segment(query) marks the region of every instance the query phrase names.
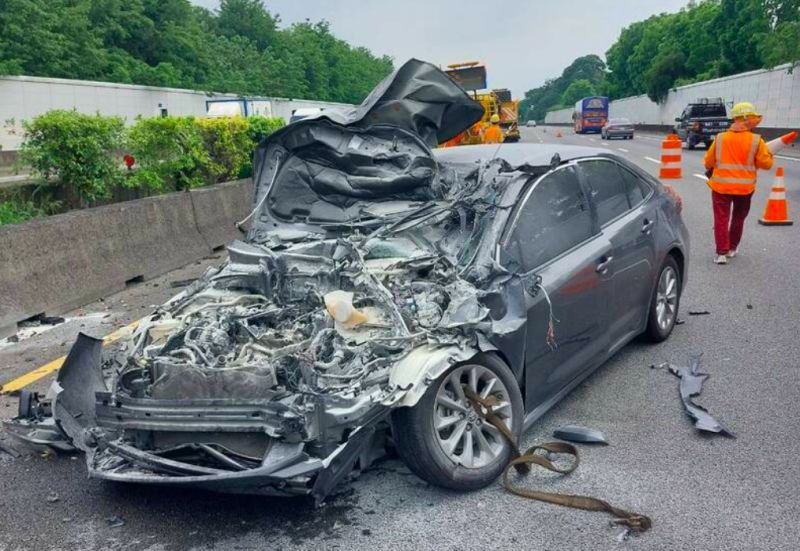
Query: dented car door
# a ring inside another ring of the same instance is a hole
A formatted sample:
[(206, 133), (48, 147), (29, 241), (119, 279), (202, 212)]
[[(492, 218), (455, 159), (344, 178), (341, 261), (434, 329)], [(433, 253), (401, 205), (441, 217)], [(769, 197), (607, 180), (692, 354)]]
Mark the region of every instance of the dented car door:
[(606, 356), (608, 342), (606, 329), (610, 288), (607, 277), (611, 246), (609, 241), (598, 233), (589, 203), (579, 183), (573, 166), (568, 165), (546, 175), (525, 194), (506, 236), (506, 249), (510, 256), (518, 260), (523, 271), (535, 270), (542, 282), (528, 295), (528, 322), (526, 342), (526, 389), (527, 408), (535, 419), (538, 410), (562, 394), (572, 380)]

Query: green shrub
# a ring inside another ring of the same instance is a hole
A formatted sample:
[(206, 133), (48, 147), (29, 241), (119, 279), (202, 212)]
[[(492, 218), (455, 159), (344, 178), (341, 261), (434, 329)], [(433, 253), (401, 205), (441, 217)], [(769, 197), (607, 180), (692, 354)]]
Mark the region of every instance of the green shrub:
[(247, 118), (250, 129), (250, 137), (256, 147), (261, 141), (274, 132), (283, 127), (285, 123), (283, 119), (279, 117), (270, 118), (262, 116), (252, 116)]
[(20, 201), (14, 199), (0, 202), (0, 225), (21, 223), (34, 218), (44, 216), (47, 214), (44, 209), (38, 207), (31, 201)]
[(205, 184), (204, 169), (210, 162), (209, 155), (194, 117), (171, 117), (138, 118), (135, 124), (127, 130), (127, 150), (136, 160), (136, 170), (127, 178), (126, 185), (133, 187), (140, 187), (159, 192), (198, 187)]
[(74, 110), (52, 110), (23, 123), (25, 135), (20, 152), (20, 162), (30, 167), (32, 173), (42, 178), (46, 183), (54, 179), (53, 184), (71, 188), (80, 198), (83, 204), (110, 196), (111, 191), (121, 180), (121, 172), (114, 154), (122, 143), (123, 121), (120, 117), (81, 114)]
[(250, 174), (253, 153), (259, 141), (284, 125), (281, 118), (254, 117), (246, 118), (236, 116), (232, 117), (206, 118), (184, 117), (140, 118), (127, 132), (127, 150), (136, 160), (136, 169), (126, 181), (126, 186), (141, 187), (158, 192), (198, 187), (232, 179)]
[(254, 149), (250, 126), (246, 118), (240, 116), (209, 118), (199, 118), (195, 120), (209, 156), (209, 163), (204, 167), (205, 179), (208, 184), (224, 181), (236, 178), (244, 166), (249, 163)]

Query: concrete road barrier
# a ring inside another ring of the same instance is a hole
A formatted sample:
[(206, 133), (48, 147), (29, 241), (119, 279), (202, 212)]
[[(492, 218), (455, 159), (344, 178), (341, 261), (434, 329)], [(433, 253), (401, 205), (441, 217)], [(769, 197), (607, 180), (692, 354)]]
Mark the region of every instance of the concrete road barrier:
[(18, 322), (41, 313), (58, 313), (77, 307), (124, 288), (127, 283), (153, 277), (201, 258), (240, 235), (233, 224), (246, 215), (252, 203), (252, 180), (241, 180), (188, 192), (173, 193), (53, 216), (20, 224), (0, 227), (0, 338), (13, 333)]

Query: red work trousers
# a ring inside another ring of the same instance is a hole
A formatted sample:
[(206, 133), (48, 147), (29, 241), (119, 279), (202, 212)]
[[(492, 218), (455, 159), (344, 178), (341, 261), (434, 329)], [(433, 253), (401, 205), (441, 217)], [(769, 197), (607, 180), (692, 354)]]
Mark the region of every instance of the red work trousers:
[(740, 195), (722, 194), (712, 191), (712, 202), (714, 217), (714, 231), (716, 246), (716, 254), (721, 255), (727, 254), (729, 251), (737, 249), (741, 239), (743, 231), (744, 222), (750, 210), (752, 194)]

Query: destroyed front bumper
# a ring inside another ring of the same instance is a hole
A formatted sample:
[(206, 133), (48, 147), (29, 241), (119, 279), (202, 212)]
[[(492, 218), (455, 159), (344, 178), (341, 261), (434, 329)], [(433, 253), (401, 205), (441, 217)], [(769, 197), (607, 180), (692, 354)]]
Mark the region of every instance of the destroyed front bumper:
[[(363, 469), (381, 454), (384, 433), (379, 428), (391, 410), (377, 403), (365, 413), (343, 441), (326, 454), (322, 454), (312, 441), (285, 441), (275, 436), (284, 433), (295, 435), (301, 421), (293, 412), (279, 404), (267, 404), (260, 407), (206, 400), (175, 402), (115, 397), (103, 387), (99, 364), (101, 341), (81, 334), (69, 354), (45, 401), (27, 393), (19, 416), (4, 424), (9, 435), (36, 447), (48, 447), (61, 451), (82, 451), (85, 455), (89, 478), (175, 487), (190, 487), (220, 492), (282, 496), (311, 495), (319, 503), (344, 479), (357, 468)], [(176, 427), (185, 434), (206, 435), (222, 432), (234, 436), (271, 434), (269, 447), (258, 465), (247, 465), (205, 443), (202, 435), (197, 442), (179, 447), (196, 450), (220, 461), (216, 466), (166, 456), (159, 451), (148, 450), (122, 435), (129, 431), (175, 432)]]

